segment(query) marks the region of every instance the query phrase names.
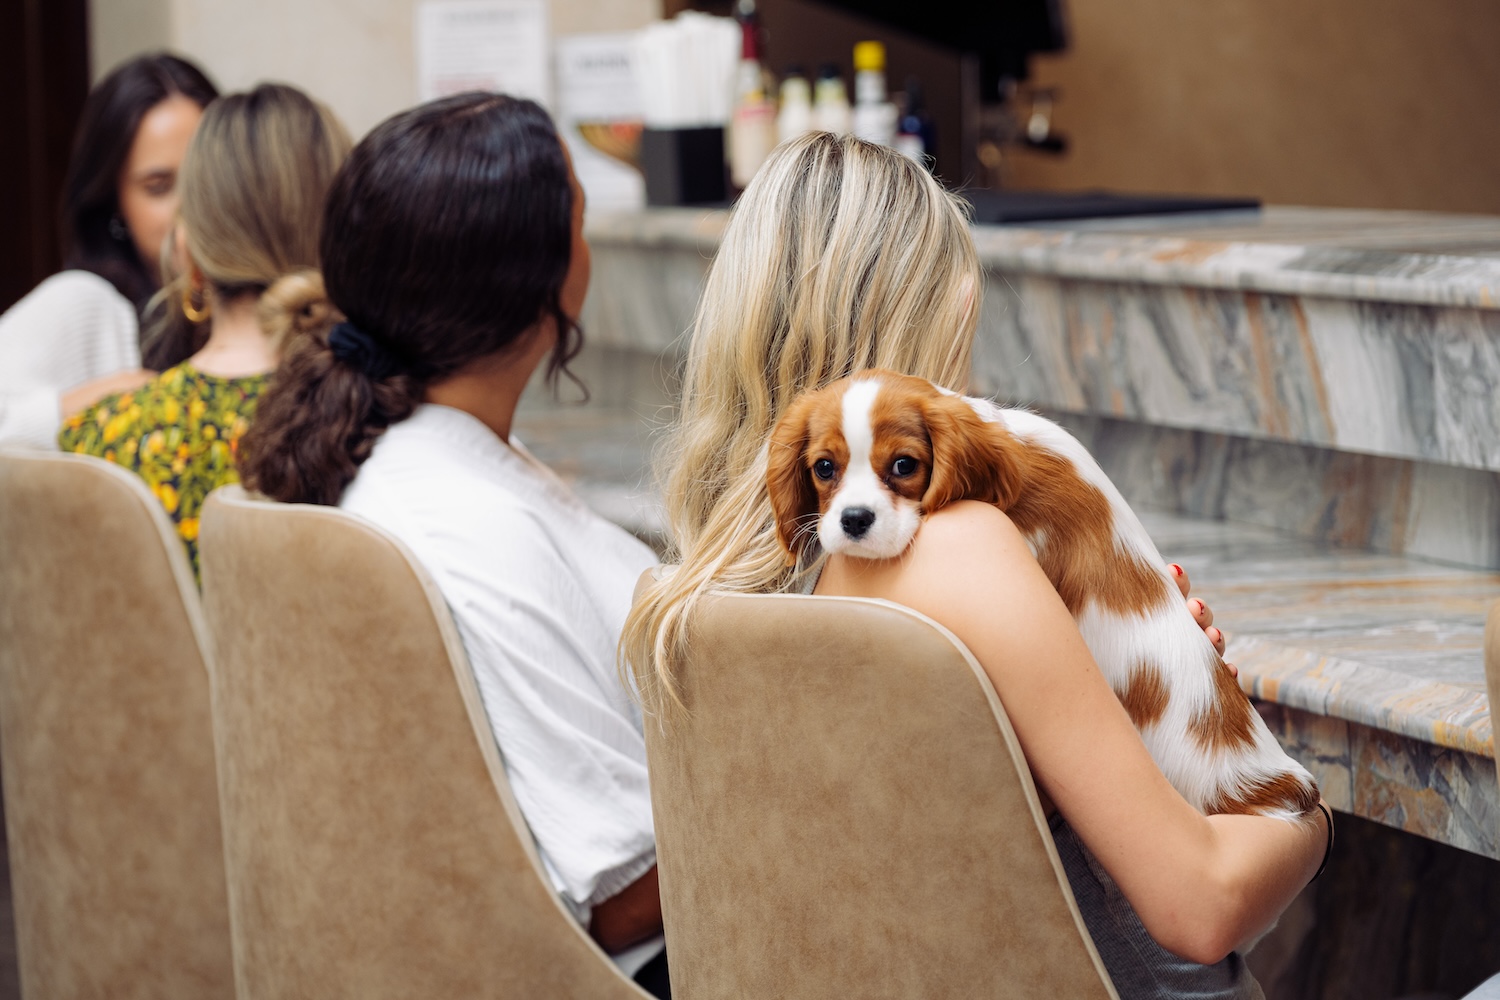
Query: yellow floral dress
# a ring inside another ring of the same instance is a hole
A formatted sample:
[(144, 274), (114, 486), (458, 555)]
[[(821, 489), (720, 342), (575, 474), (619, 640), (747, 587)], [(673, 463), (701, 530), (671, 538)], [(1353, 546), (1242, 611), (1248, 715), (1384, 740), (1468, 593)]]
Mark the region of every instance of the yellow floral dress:
[(186, 547), (196, 577), (199, 572), (197, 544), (200, 510), (207, 495), (217, 487), (239, 481), (235, 463), (237, 447), (269, 378), (265, 375), (231, 378), (213, 377), (185, 364), (164, 371), (138, 391), (111, 396), (66, 420), (58, 436), (61, 450), (104, 458), (139, 474), (175, 522)]

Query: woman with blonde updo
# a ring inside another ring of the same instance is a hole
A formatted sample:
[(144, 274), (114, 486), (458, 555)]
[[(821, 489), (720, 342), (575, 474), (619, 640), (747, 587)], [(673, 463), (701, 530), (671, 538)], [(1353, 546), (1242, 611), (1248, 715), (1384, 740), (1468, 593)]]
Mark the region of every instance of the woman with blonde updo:
[(245, 93), (226, 96), (208, 106), (182, 165), (179, 239), (186, 258), (186, 271), (164, 288), (166, 315), (148, 337), (146, 351), (175, 339), (168, 352), (188, 360), (159, 374), (140, 389), (106, 398), (68, 419), (58, 437), (62, 450), (100, 456), (139, 473), (176, 522), (196, 572), (198, 513), (205, 496), (218, 486), (237, 481), (235, 452), (285, 341), (299, 325), (319, 325), (328, 307), (317, 272), (319, 227), (325, 195), (351, 144), (347, 132), (328, 110), (294, 88), (267, 83)]
[[(980, 270), (964, 211), (922, 168), (894, 151), (848, 136), (814, 133), (779, 147), (738, 202), (709, 275), (693, 327), (678, 425), (664, 444), (666, 501), (680, 566), (645, 589), (627, 620), (621, 648), (647, 708), (668, 724), (683, 707), (673, 673), (693, 640), (690, 628), (695, 605), (709, 592), (794, 592), (884, 598), (913, 608), (947, 627), (974, 652), (1004, 703), (1033, 773), (1082, 914), (1121, 997), (1255, 998), (1260, 991), (1234, 949), (1266, 928), (1309, 880), (1326, 848), (1323, 814), (1298, 824), (1256, 816), (1201, 816), (1167, 783), (1093, 660), (1071, 617), (1010, 519), (993, 505), (965, 500), (929, 516), (900, 560), (869, 561), (834, 555), (786, 567), (765, 486), (767, 439), (782, 412), (796, 395), (866, 368), (885, 367), (923, 377), (955, 392), (966, 389), (980, 293)], [(1189, 605), (1216, 645), (1223, 639), (1199, 601)]]

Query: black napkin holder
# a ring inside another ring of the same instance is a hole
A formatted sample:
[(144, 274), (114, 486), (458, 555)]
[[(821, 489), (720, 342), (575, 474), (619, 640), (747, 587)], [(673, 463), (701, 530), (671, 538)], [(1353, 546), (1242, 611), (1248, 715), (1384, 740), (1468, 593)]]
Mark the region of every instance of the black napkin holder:
[(677, 129), (644, 128), (641, 138), (640, 160), (645, 182), (647, 205), (655, 207), (725, 204), (728, 200), (728, 188), (724, 128), (715, 126)]

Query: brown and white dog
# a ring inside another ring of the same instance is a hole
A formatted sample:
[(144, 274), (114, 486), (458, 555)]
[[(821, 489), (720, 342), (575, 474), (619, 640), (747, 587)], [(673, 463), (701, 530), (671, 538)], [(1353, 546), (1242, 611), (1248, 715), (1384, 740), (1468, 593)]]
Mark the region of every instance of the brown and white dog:
[(816, 540), (822, 551), (872, 559), (893, 558), (906, 550), (923, 517), (960, 498), (992, 502), (1008, 513), (1073, 616), (1091, 652), (1164, 774), (1195, 807), (1206, 813), (1253, 813), (1289, 818), (1312, 812), (1320, 796), (1312, 776), (1281, 749), (1187, 608), (1148, 533), (1086, 449), (1061, 427), (1035, 414), (945, 392), (924, 380), (871, 369), (795, 399), (773, 432), (768, 451), (768, 488), (782, 545), (794, 561)]

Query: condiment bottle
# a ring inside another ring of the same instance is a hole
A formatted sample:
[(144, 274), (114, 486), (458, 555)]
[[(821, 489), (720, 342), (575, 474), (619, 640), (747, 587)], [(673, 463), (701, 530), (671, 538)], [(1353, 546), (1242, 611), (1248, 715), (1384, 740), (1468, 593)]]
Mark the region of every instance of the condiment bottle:
[(768, 98), (760, 58), (759, 20), (756, 13), (754, 0), (739, 0), (736, 15), (742, 30), (742, 53), (737, 76), (736, 101), (730, 123), (729, 146), (730, 172), (733, 184), (742, 189), (748, 185), (754, 174), (776, 143), (776, 108)]
[(905, 108), (899, 120), (894, 146), (897, 150), (930, 168), (931, 157), (935, 155), (935, 130), (933, 121), (925, 112), (920, 82), (914, 77), (908, 79), (905, 92)]
[(868, 141), (888, 146), (894, 143), (897, 114), (897, 108), (887, 100), (885, 76), (885, 46), (879, 41), (864, 41), (856, 44), (854, 51), (856, 101), (852, 114), (852, 128), (855, 135)]
[(837, 66), (827, 62), (821, 67), (814, 95), (813, 124), (816, 129), (841, 134), (851, 131), (851, 114), (844, 83)]
[(813, 129), (813, 111), (810, 87), (799, 66), (789, 70), (780, 87), (780, 109), (777, 120), (778, 142), (785, 142)]

